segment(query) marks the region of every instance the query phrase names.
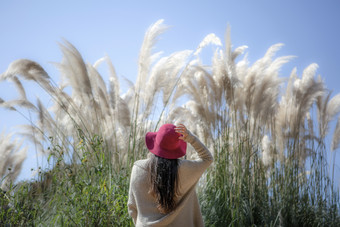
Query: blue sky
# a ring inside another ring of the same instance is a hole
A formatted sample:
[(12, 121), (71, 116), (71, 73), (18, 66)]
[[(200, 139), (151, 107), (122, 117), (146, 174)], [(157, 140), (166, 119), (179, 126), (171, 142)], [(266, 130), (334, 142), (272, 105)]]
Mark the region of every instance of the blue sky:
[[(0, 1), (0, 72), (4, 72), (12, 61), (22, 58), (27, 58), (40, 63), (55, 81), (59, 82), (59, 74), (52, 62), (60, 62), (62, 56), (58, 44), (65, 39), (71, 42), (79, 50), (86, 62), (93, 63), (106, 54), (110, 57), (115, 67), (121, 82), (124, 76), (135, 82), (137, 71), (137, 63), (138, 55), (145, 32), (150, 25), (160, 19), (165, 19), (165, 24), (170, 25), (169, 30), (162, 35), (156, 47), (156, 51), (164, 51), (165, 55), (177, 51), (187, 49), (195, 49), (203, 38), (210, 33), (214, 33), (223, 40), (228, 23), (231, 28), (231, 35), (233, 46), (247, 45), (250, 63), (262, 57), (270, 46), (277, 43), (285, 43), (284, 47), (278, 52), (278, 56), (293, 55), (297, 57), (283, 67), (281, 73), (281, 77), (288, 77), (291, 70), (297, 66), (299, 76), (305, 67), (314, 62), (319, 65), (318, 73), (324, 79), (328, 89), (333, 90), (333, 96), (340, 92), (340, 13), (340, 1), (290, 0), (260, 0), (218, 1), (214, 0), (196, 1), (175, 0), (169, 1), (155, 0), (123, 1), (68, 1), (64, 0), (54, 1), (20, 1)], [(15, 131), (14, 125), (27, 123), (22, 117), (5, 110), (0, 109), (0, 130)], [(18, 96), (13, 87), (8, 84), (0, 83), (0, 97), (7, 100)], [(36, 169), (35, 154), (29, 153), (29, 157), (25, 163), (21, 178), (29, 176), (31, 166)], [(43, 98), (37, 89), (30, 89), (29, 96)], [(33, 85), (28, 84), (27, 88)]]

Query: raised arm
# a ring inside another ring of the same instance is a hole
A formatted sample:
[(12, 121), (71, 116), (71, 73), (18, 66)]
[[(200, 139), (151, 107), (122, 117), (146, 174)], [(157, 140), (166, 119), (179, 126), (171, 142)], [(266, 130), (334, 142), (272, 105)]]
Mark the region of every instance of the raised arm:
[(194, 160), (181, 160), (180, 173), (180, 181), (181, 189), (182, 193), (185, 193), (196, 184), (206, 169), (210, 166), (213, 161), (213, 156), (204, 144), (183, 125), (178, 125), (176, 129), (175, 128), (176, 132), (182, 134), (179, 138), (191, 144), (197, 153), (198, 154), (198, 158)]
[(212, 155), (205, 145), (194, 135), (182, 124), (178, 124), (180, 125), (176, 126), (175, 131), (182, 135), (178, 138), (180, 139), (191, 144), (197, 153), (199, 157), (200, 160), (206, 161), (210, 163), (213, 161), (213, 157)]

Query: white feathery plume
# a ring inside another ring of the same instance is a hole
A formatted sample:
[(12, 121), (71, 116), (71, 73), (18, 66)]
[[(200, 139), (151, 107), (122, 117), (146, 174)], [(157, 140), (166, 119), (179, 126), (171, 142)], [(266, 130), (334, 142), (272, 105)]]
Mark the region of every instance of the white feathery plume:
[(232, 50), (231, 35), (231, 31), (230, 31), (231, 29), (229, 25), (229, 23), (226, 30), (225, 41), (225, 57), (227, 62), (232, 61)]
[(8, 158), (12, 150), (15, 146), (15, 143), (11, 143), (11, 139), (12, 135), (8, 134), (9, 135), (5, 135), (3, 131), (0, 135), (0, 145), (1, 143), (0, 150), (1, 148), (0, 157), (1, 155), (0, 162), (1, 166), (0, 171), (0, 176), (2, 177), (4, 176), (8, 165), (12, 164), (5, 161), (8, 161)]
[(214, 79), (216, 82), (218, 86), (222, 87), (223, 83), (223, 79), (225, 72), (225, 62), (223, 51), (219, 49), (217, 49), (216, 51), (215, 49), (214, 55), (212, 59), (212, 72)]
[(232, 57), (232, 61), (236, 61), (234, 60), (240, 55), (244, 53), (244, 51), (249, 47), (245, 45), (242, 46), (238, 47), (232, 52), (232, 56), (230, 57)]
[(15, 106), (21, 107), (33, 110), (37, 110), (37, 109), (30, 101), (26, 100), (11, 100), (9, 101), (4, 101), (0, 102), (0, 106), (6, 108), (10, 109), (11, 110), (16, 110)]
[(282, 56), (284, 57), (279, 57), (274, 60), (265, 70), (265, 73), (270, 74), (275, 74), (275, 76), (278, 76), (278, 73), (281, 67), (292, 59), (296, 57), (294, 56)]
[(181, 73), (178, 84), (176, 88), (175, 92), (172, 98), (172, 104), (175, 104), (177, 100), (183, 96), (184, 95), (188, 93), (188, 89), (186, 84), (187, 84), (191, 77), (196, 71), (195, 65), (197, 62), (197, 60), (192, 60), (184, 69)]
[(106, 62), (106, 57), (103, 57), (99, 59), (93, 64), (93, 67), (97, 69), (101, 63), (102, 64), (105, 60)]
[[(37, 137), (41, 142), (45, 140), (45, 137), (49, 136), (53, 136), (57, 138), (64, 137), (66, 136), (64, 131), (60, 130), (59, 127), (60, 127), (58, 124), (47, 109), (38, 98), (37, 102), (38, 112), (38, 122), (37, 127), (39, 127), (39, 129), (32, 134), (33, 137)], [(40, 149), (40, 153), (44, 153), (45, 151), (41, 145)]]
[(301, 94), (305, 94), (305, 93), (309, 88), (309, 87), (313, 86), (314, 82), (315, 82), (314, 78), (318, 65), (314, 63), (306, 67), (303, 71), (302, 78), (300, 79), (296, 79), (294, 83), (294, 92), (298, 93), (297, 94), (297, 96), (300, 96)]
[(192, 51), (190, 50), (184, 50), (184, 51), (173, 53), (175, 54), (170, 55), (169, 60), (167, 66), (169, 67), (164, 67), (165, 71), (163, 70), (159, 72), (159, 74), (166, 78), (166, 79), (162, 85), (163, 95), (163, 105), (166, 105), (167, 100), (169, 99), (174, 88), (179, 78), (178, 77), (180, 72), (187, 63), (186, 61), (189, 56), (191, 55)]
[(312, 104), (316, 101), (318, 97), (323, 95), (325, 90), (323, 81), (315, 81), (314, 78), (315, 72), (317, 68), (317, 64), (310, 64), (303, 72), (302, 78), (301, 80), (297, 79), (294, 83), (294, 89), (293, 93), (296, 99), (296, 102), (299, 107), (299, 122), (301, 122), (301, 117), (304, 117), (306, 113), (310, 108)]
[(298, 126), (298, 124), (303, 122), (303, 119), (308, 111), (310, 110), (313, 104), (317, 99), (318, 97), (323, 95), (325, 90), (324, 88), (324, 84), (315, 82), (311, 84), (311, 85), (305, 92), (300, 95), (301, 94), (297, 94), (296, 103), (299, 108), (298, 114), (298, 122), (296, 122)]
[(15, 84), (17, 88), (19, 93), (20, 93), (21, 99), (27, 100), (27, 98), (25, 90), (21, 82), (18, 78), (17, 76), (14, 76), (11, 78), (14, 83)]
[(334, 131), (332, 140), (331, 145), (331, 151), (336, 151), (334, 150), (338, 149), (340, 142), (340, 117), (338, 117), (337, 123)]
[(10, 109), (8, 110), (16, 111), (16, 109), (11, 105), (6, 104), (6, 103), (1, 97), (0, 100), (0, 106), (6, 108)]
[[(297, 79), (296, 73), (296, 69), (293, 70), (287, 85), (286, 94), (282, 97), (276, 116), (276, 131), (275, 135), (278, 142), (278, 146), (280, 151), (280, 158), (282, 158), (284, 148), (284, 144), (286, 144), (286, 140), (290, 138), (297, 139), (305, 134), (304, 127), (306, 117), (308, 122), (308, 114), (314, 102), (322, 97), (325, 91), (323, 81), (314, 81), (314, 76), (317, 66), (316, 64), (312, 64), (304, 70), (302, 79)], [(307, 158), (306, 147), (300, 147), (301, 153), (299, 158), (303, 161), (306, 156)], [(300, 141), (304, 141), (302, 137)]]
[(27, 80), (32, 80), (38, 82), (43, 82), (43, 81), (47, 82), (49, 79), (49, 77), (45, 70), (37, 63), (33, 61), (26, 59), (20, 59), (12, 62), (4, 73), (0, 75), (0, 81), (3, 80), (11, 79), (15, 76), (18, 75), (24, 76), (22, 77)]
[(265, 54), (264, 57), (259, 60), (259, 62), (260, 62), (265, 65), (270, 64), (272, 61), (272, 59), (276, 53), (277, 52), (279, 51), (284, 44), (280, 43), (276, 44), (275, 44), (269, 47), (269, 48)]
[(192, 77), (192, 75), (194, 75), (198, 72), (195, 70), (191, 70), (192, 74), (191, 75), (187, 74), (182, 76), (181, 81), (185, 89), (187, 94), (194, 100), (198, 103), (202, 103), (201, 100), (201, 95), (200, 91), (196, 85), (196, 81)]
[(223, 52), (220, 50), (216, 50), (212, 59), (212, 65), (211, 69), (212, 77), (214, 82), (212, 83), (215, 88), (213, 89), (214, 91), (214, 95), (217, 102), (217, 99), (220, 105), (223, 101), (224, 86), (225, 76), (228, 76), (226, 75), (225, 74), (225, 63), (223, 59)]
[(174, 124), (178, 124), (180, 123), (187, 122), (191, 119), (189, 116), (189, 110), (186, 108), (182, 106), (178, 106), (180, 107), (173, 108), (169, 115), (168, 116), (168, 121), (170, 122), (174, 122)]
[(64, 44), (60, 44), (60, 48), (63, 54), (63, 59), (61, 64), (57, 64), (58, 68), (71, 86), (76, 95), (84, 95), (92, 97), (92, 89), (90, 81), (87, 70), (86, 65), (83, 60), (80, 53), (78, 51), (72, 44), (65, 40)]
[[(30, 142), (34, 144), (34, 149), (38, 151), (42, 154), (46, 154), (48, 153), (40, 152), (44, 150), (43, 143), (43, 141), (42, 141), (36, 136), (32, 130), (30, 131), (22, 131), (16, 134), (22, 136), (26, 139), (30, 141)], [(34, 130), (37, 131), (39, 130)], [(39, 131), (38, 133), (40, 133)]]
[(313, 120), (311, 116), (311, 113), (309, 112), (307, 112), (306, 115), (307, 124), (308, 128), (308, 134), (312, 137), (314, 137), (314, 129)]
[(136, 89), (133, 82), (128, 79), (124, 77), (125, 78), (123, 78), (128, 85), (129, 89), (121, 96), (128, 105), (131, 110), (133, 109), (134, 101), (135, 101), (134, 98), (136, 93)]
[(294, 67), (291, 73), (290, 72), (290, 76), (287, 84), (285, 95), (284, 97), (287, 99), (291, 99), (292, 95), (293, 95), (293, 91), (295, 88), (295, 83), (297, 79), (297, 69), (298, 68)]
[(226, 33), (225, 42), (225, 50), (224, 54), (220, 54), (221, 58), (225, 65), (221, 65), (224, 72), (224, 88), (226, 92), (226, 98), (227, 102), (230, 106), (234, 108), (236, 107), (235, 103), (238, 101), (234, 100), (238, 98), (236, 94), (235, 88), (239, 85), (240, 80), (236, 67), (235, 60), (239, 53), (245, 49), (247, 47), (243, 46), (237, 48), (233, 53), (232, 48), (231, 38), (230, 31), (230, 26), (228, 25)]
[(166, 57), (161, 58), (152, 68), (148, 82), (147, 81), (148, 86), (145, 87), (145, 93), (143, 92), (144, 101), (145, 107), (143, 116), (145, 117), (150, 114), (151, 108), (155, 104), (154, 101), (157, 93), (162, 91), (163, 95), (163, 108), (165, 108), (168, 104), (172, 97), (172, 106), (176, 102), (177, 98), (181, 96), (186, 92), (179, 88), (183, 87), (181, 82), (182, 78), (186, 77), (188, 69), (189, 69), (192, 62), (187, 63), (187, 58), (191, 55), (192, 51), (190, 50), (183, 50), (185, 51), (176, 52)]
[(265, 166), (269, 166), (271, 163), (271, 161), (273, 157), (271, 157), (271, 153), (270, 148), (271, 142), (268, 136), (269, 135), (265, 135), (262, 139), (262, 161)]
[(186, 63), (186, 60), (190, 55), (193, 51), (188, 50), (176, 52), (167, 57), (162, 58), (153, 66), (146, 86), (142, 92), (142, 95), (145, 107), (143, 116), (146, 117), (150, 114), (151, 108), (154, 103), (155, 98), (158, 92), (163, 91), (163, 106), (166, 106), (167, 102), (168, 102), (177, 82), (179, 81), (180, 72), (183, 68)]
[[(254, 119), (258, 118), (262, 121), (270, 120), (274, 113), (276, 109), (277, 104), (277, 100), (279, 92), (279, 86), (283, 80), (278, 78), (278, 71), (282, 65), (287, 62), (291, 58), (287, 57), (276, 58), (273, 62), (271, 58), (281, 45), (277, 44), (270, 47), (264, 57), (255, 62), (253, 66), (247, 71), (247, 75), (244, 77), (239, 77), (243, 79), (243, 87), (240, 92), (246, 93), (244, 102), (248, 112)], [(258, 122), (261, 124), (265, 124), (265, 122)]]
[(109, 82), (109, 91), (111, 107), (114, 109), (115, 107), (117, 98), (120, 94), (120, 86), (116, 72), (114, 67), (109, 57), (110, 56), (106, 56), (106, 61), (109, 68), (109, 75), (110, 73)]
[(143, 113), (143, 118), (146, 118), (150, 113), (153, 104), (156, 97), (157, 92), (159, 92), (164, 84), (167, 84), (163, 81), (165, 81), (167, 77), (172, 76), (165, 73), (169, 73), (164, 68), (168, 67), (167, 66), (168, 61), (169, 57), (163, 57), (157, 62), (155, 64), (152, 68), (148, 79), (143, 90), (140, 92), (141, 97), (143, 101), (144, 108), (142, 109)]
[(304, 69), (301, 80), (301, 85), (300, 90), (304, 90), (307, 89), (308, 85), (309, 87), (311, 82), (314, 81), (314, 77), (318, 66), (316, 63), (312, 63)]
[(129, 106), (126, 101), (119, 96), (117, 97), (116, 112), (116, 116), (118, 116), (117, 122), (124, 127), (129, 127), (131, 123), (131, 114)]
[(5, 72), (0, 75), (0, 81), (5, 80), (13, 80), (18, 89), (22, 96), (26, 99), (26, 96), (22, 86), (20, 82), (16, 77), (18, 74), (18, 76), (22, 76), (25, 80), (30, 80), (34, 81), (44, 89), (48, 92), (53, 92), (52, 86), (51, 86), (50, 82), (50, 78), (45, 70), (37, 63), (33, 61), (26, 59), (20, 59), (14, 61), (10, 64)]
[(326, 115), (329, 119), (329, 121), (333, 120), (336, 115), (340, 112), (340, 94), (338, 94), (332, 98), (329, 102), (327, 106)]
[(318, 97), (316, 102), (317, 106), (317, 110), (319, 125), (319, 133), (321, 138), (324, 138), (328, 132), (329, 128), (329, 122), (334, 119), (334, 118), (340, 110), (340, 94), (334, 97), (330, 100), (330, 98), (331, 92), (325, 92), (323, 96)]
[[(164, 20), (161, 19), (149, 27), (144, 37), (143, 43), (140, 52), (138, 63), (138, 75), (136, 81), (136, 90), (139, 91), (144, 84), (147, 78), (151, 64), (153, 59), (152, 54), (152, 50), (157, 40), (158, 36), (164, 32), (167, 28), (163, 23)], [(155, 55), (159, 57), (159, 54)]]
[(87, 69), (90, 81), (92, 86), (92, 90), (96, 91), (100, 89), (104, 91), (106, 91), (106, 85), (103, 79), (95, 67), (90, 64), (87, 64)]
[(105, 115), (102, 117), (108, 116), (106, 115), (111, 115), (111, 111), (112, 109), (110, 108), (109, 99), (107, 95), (106, 90), (103, 90), (99, 88), (97, 92), (98, 92), (98, 95), (99, 105), (102, 110), (102, 114)]
[(109, 80), (109, 90), (110, 100), (110, 104), (112, 109), (115, 109), (116, 104), (117, 96), (118, 91), (114, 88), (116, 88), (115, 81), (116, 80), (112, 77), (110, 77)]
[(0, 135), (0, 175), (1, 183), (0, 188), (4, 190), (8, 190), (9, 184), (15, 180), (21, 171), (22, 166), (23, 162), (26, 158), (27, 148), (21, 148), (23, 142), (16, 139), (12, 140), (13, 134), (5, 134), (3, 131)]
[(197, 69), (197, 73), (195, 73), (199, 75), (197, 82), (198, 82), (198, 86), (201, 90), (203, 96), (205, 100), (204, 102), (207, 104), (206, 108), (215, 113), (217, 113), (217, 111), (223, 104), (222, 94), (223, 92), (221, 88), (221, 86), (217, 85), (217, 81), (214, 79), (217, 77), (215, 77), (208, 72), (209, 69), (207, 69), (201, 66), (197, 66), (196, 69)]
[(218, 46), (222, 46), (221, 40), (213, 33), (211, 33), (207, 35), (201, 42), (196, 50), (194, 54), (196, 56), (198, 56), (201, 51), (202, 51), (202, 49), (211, 44)]
[(87, 69), (92, 89), (92, 93), (96, 102), (93, 103), (99, 105), (95, 105), (100, 112), (97, 114), (106, 115), (110, 115), (109, 96), (107, 93), (106, 85), (101, 76), (98, 72), (95, 67), (94, 68), (91, 64), (87, 64)]
[[(276, 141), (278, 145), (281, 161), (283, 157), (284, 145), (287, 138), (287, 134), (289, 133), (290, 127), (289, 122), (294, 122), (295, 125), (297, 113), (297, 106), (295, 102), (295, 98), (294, 98), (291, 93), (293, 92), (289, 89), (289, 82), (286, 90), (286, 93), (282, 96), (277, 109), (275, 117), (275, 134)], [(293, 83), (295, 78), (292, 73), (289, 81)]]
[(160, 59), (163, 53), (163, 51), (158, 51), (160, 52), (153, 53), (150, 57), (150, 65), (149, 70), (151, 66), (156, 60)]

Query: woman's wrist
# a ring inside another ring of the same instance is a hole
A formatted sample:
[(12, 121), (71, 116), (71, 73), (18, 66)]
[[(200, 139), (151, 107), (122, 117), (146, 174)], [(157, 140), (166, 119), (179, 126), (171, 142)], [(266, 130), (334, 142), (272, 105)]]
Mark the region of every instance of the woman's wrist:
[(190, 144), (194, 142), (195, 138), (195, 137), (188, 129), (187, 133), (188, 135), (186, 137), (185, 142), (190, 143)]

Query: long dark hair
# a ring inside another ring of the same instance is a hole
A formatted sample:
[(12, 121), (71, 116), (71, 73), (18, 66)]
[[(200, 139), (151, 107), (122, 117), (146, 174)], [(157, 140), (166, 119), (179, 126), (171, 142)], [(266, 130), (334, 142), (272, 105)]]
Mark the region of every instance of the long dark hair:
[(165, 214), (170, 212), (175, 209), (176, 205), (175, 197), (178, 196), (178, 167), (179, 159), (168, 159), (159, 157), (155, 155), (151, 155), (151, 159), (149, 164), (150, 182), (151, 187), (149, 192), (156, 198), (158, 205), (157, 207), (160, 212)]

